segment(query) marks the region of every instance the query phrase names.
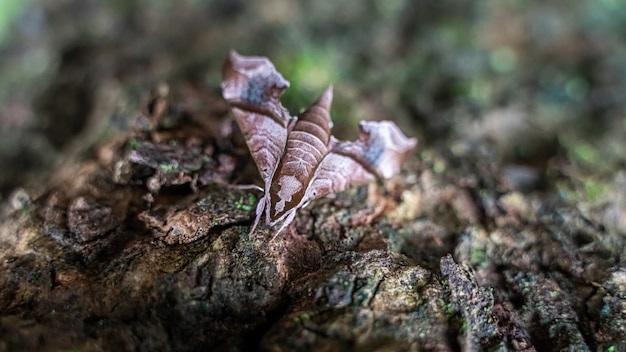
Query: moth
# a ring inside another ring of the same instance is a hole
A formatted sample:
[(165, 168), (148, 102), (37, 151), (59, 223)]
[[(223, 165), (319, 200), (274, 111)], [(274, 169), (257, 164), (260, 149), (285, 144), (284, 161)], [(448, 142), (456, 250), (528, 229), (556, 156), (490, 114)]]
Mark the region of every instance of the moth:
[(402, 163), (417, 144), (416, 139), (406, 137), (394, 123), (389, 121), (373, 122), (363, 120), (360, 124), (360, 136), (353, 142), (336, 140), (331, 134), (332, 123), (330, 109), (333, 93), (332, 86), (325, 90), (319, 99), (310, 107), (295, 118), (281, 104), (280, 98), (289, 84), (266, 57), (244, 56), (232, 50), (223, 67), (222, 95), (228, 103), (264, 182), (264, 195), (259, 201), (254, 222), (250, 230), (252, 234), (263, 216), (270, 227), (283, 222), (276, 235), (292, 222), (298, 210), (312, 200), (346, 189), (352, 185), (365, 183), (373, 180), (377, 177), (388, 178), (399, 172)]

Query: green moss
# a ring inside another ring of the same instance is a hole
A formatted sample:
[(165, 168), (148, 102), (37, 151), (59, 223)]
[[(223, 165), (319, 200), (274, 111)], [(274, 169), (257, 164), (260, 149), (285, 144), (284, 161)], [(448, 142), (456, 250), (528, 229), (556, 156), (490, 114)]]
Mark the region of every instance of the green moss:
[(486, 257), (486, 249), (481, 247), (476, 247), (478, 248), (473, 248), (470, 258), (470, 263), (475, 266), (477, 266), (484, 262)]
[(585, 143), (580, 143), (575, 145), (571, 151), (571, 157), (576, 161), (592, 165), (600, 161), (599, 153), (598, 153), (597, 149), (589, 144)]
[(464, 318), (462, 324), (459, 329), (459, 334), (463, 334), (467, 331), (467, 327), (468, 325), (466, 320)]
[(593, 202), (599, 199), (603, 198), (603, 196), (607, 194), (608, 190), (606, 185), (595, 180), (588, 179), (584, 181), (585, 195), (588, 201)]
[(438, 303), (439, 301), (439, 304), (443, 309), (445, 313), (447, 316), (451, 316), (453, 313), (452, 305), (451, 304), (446, 302), (443, 298), (439, 298)]
[(175, 163), (165, 164), (161, 164), (159, 165), (159, 169), (165, 172), (179, 172), (180, 170), (179, 166), (178, 164), (174, 162)]
[(128, 148), (131, 150), (137, 150), (141, 146), (141, 142), (138, 140), (134, 138), (131, 138), (128, 142)]
[(201, 161), (200, 163), (190, 164), (187, 167), (187, 171), (191, 172), (195, 172), (201, 169), (203, 165), (203, 164)]
[(256, 201), (256, 197), (254, 195), (250, 194), (249, 194), (247, 199), (242, 196), (235, 202), (235, 208), (238, 210), (249, 211), (253, 209), (253, 205)]

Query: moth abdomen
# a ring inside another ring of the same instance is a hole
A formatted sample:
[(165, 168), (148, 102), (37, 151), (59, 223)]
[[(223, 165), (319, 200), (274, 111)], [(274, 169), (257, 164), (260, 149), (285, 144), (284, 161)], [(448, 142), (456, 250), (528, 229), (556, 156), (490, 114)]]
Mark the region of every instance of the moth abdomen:
[(292, 130), (290, 135), (293, 139), (297, 139), (308, 142), (317, 143), (310, 138), (316, 138), (323, 146), (327, 146), (330, 137), (330, 133), (329, 129), (325, 129), (313, 122), (308, 120), (298, 120), (296, 124)]
[[(328, 87), (316, 102), (308, 109), (299, 116), (298, 122), (309, 122), (311, 125), (316, 126), (320, 137), (325, 136), (324, 138), (326, 139), (330, 138), (330, 131), (332, 124), (330, 113), (330, 106), (332, 102), (333, 92), (332, 87)], [(311, 126), (303, 123), (302, 128), (310, 127)], [(316, 132), (310, 131), (314, 134), (318, 135)]]
[(286, 149), (293, 150), (293, 153), (286, 153), (281, 161), (285, 165), (292, 163), (296, 164), (296, 169), (292, 171), (303, 181), (307, 178), (311, 178), (316, 168), (327, 153), (329, 148), (331, 120), (329, 111), (332, 98), (332, 88), (329, 87), (315, 103), (309, 109), (302, 113), (293, 128), (290, 132), (288, 137)]

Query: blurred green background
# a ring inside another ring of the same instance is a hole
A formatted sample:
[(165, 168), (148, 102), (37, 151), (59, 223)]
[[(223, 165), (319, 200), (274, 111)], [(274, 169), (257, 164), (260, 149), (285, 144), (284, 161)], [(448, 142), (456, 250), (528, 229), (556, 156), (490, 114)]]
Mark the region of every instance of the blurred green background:
[[(175, 1), (133, 0), (96, 1), (92, 0), (7, 0), (0, 3), (0, 193), (5, 196), (17, 186), (41, 180), (47, 170), (107, 139), (142, 102), (148, 90), (158, 82), (198, 81), (218, 89), (222, 63), (231, 48), (243, 54), (268, 56), (291, 83), (284, 103), (294, 114), (317, 98), (328, 84), (336, 86), (333, 113), (336, 135), (342, 138), (356, 137), (356, 123), (362, 119), (393, 119), (410, 135), (418, 135), (420, 148), (447, 151), (490, 149), (500, 161), (545, 168), (548, 162), (562, 159), (580, 168), (579, 178), (599, 184), (602, 177), (612, 178), (626, 166), (626, 13), (622, 0), (538, 1), (500, 0), (470, 1), (380, 1), (194, 0)], [(603, 192), (600, 185), (593, 192)]]

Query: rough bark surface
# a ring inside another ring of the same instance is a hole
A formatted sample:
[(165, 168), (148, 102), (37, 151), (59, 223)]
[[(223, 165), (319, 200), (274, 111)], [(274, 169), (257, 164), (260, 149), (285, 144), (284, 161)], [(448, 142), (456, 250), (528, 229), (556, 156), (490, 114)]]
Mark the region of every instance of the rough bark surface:
[[(626, 133), (622, 95), (626, 82), (622, 63), (626, 50), (617, 44), (622, 23), (613, 19), (612, 2), (527, 2), (527, 14), (509, 2), (486, 1), (490, 7), (406, 1), (394, 6), (351, 3), (351, 7), (324, 7), (321, 2), (275, 0), (276, 8), (238, 2), (180, 2), (167, 6), (150, 2), (68, 2), (60, 8), (55, 0), (32, 4), (19, 23), (25, 26), (0, 63), (0, 147), (1, 184), (0, 223), (0, 351), (67, 350), (103, 351), (248, 350), (289, 351), (383, 350), (388, 351), (626, 351)], [(262, 224), (251, 237), (248, 233), (261, 192), (241, 185), (262, 184), (240, 132), (218, 90), (221, 62), (230, 48), (272, 58), (299, 90), (284, 105), (307, 106), (321, 91), (315, 82), (327, 71), (335, 86), (335, 135), (356, 133), (357, 119), (395, 119), (408, 135), (416, 135), (421, 143), (396, 176), (315, 201), (301, 210), (286, 231), (272, 241), (273, 230)], [(47, 71), (23, 87), (11, 80), (24, 45), (43, 50)], [(613, 27), (588, 20), (585, 28), (546, 19), (565, 16), (559, 4), (584, 18), (602, 15)], [(341, 55), (335, 56), (319, 46), (297, 49), (319, 37)], [(284, 32), (275, 43), (266, 39)], [(315, 34), (302, 40), (304, 30)], [(66, 13), (78, 14), (70, 23)]]

